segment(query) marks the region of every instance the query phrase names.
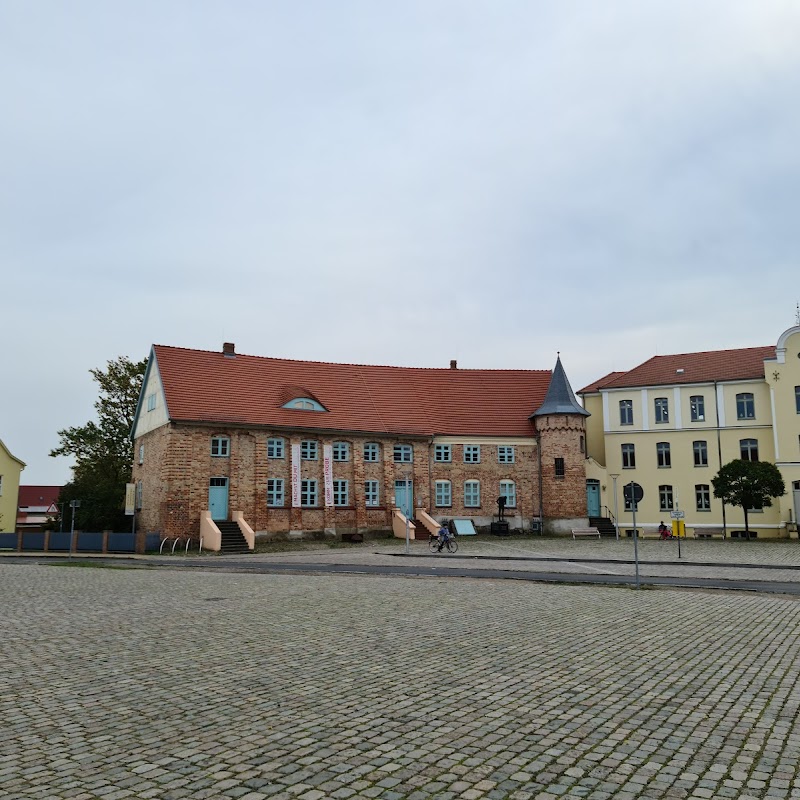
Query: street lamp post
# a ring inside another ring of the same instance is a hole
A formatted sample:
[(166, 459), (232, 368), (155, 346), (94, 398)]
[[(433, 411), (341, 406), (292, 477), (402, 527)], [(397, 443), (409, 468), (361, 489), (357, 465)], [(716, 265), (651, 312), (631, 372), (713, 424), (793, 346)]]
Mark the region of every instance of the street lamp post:
[(619, 517), (618, 512), (617, 485), (617, 480), (620, 474), (611, 474), (610, 477), (612, 478), (613, 484), (614, 504), (615, 528), (616, 540), (619, 541), (619, 525), (618, 521)]

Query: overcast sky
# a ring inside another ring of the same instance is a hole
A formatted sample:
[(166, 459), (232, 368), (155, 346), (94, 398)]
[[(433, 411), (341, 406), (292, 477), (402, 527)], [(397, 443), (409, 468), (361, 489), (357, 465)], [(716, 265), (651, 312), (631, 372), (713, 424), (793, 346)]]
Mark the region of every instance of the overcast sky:
[(0, 371), (0, 439), (27, 464), (23, 484), (61, 483), (69, 479), (69, 460), (48, 458), (59, 429), (92, 419), (96, 388), (87, 371), (119, 356), (145, 358), (152, 343), (216, 350), (231, 340), (241, 353), (312, 360), (445, 367), (552, 369), (558, 351), (575, 390), (613, 369), (627, 369), (655, 354), (771, 344), (794, 322), (798, 288), (800, 155), (800, 4), (794, 0), (488, 0), (215, 2), (166, 0), (118, 2), (0, 0), (0, 284), (4, 341)]

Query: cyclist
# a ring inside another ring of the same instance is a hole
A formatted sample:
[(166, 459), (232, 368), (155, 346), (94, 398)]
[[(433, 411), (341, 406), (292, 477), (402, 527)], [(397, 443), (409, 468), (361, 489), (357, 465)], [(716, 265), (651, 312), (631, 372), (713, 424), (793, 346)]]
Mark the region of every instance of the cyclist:
[(439, 530), (437, 538), (438, 538), (438, 543), (437, 552), (441, 552), (450, 537), (450, 533), (446, 527), (442, 526)]

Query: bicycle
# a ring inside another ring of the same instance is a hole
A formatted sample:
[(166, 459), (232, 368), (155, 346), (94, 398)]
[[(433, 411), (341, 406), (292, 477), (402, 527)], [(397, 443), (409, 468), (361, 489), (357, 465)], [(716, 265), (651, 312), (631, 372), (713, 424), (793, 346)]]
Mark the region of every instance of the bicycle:
[(430, 534), (429, 547), (431, 552), (436, 553), (440, 553), (445, 546), (448, 553), (455, 554), (458, 549), (458, 545), (455, 540), (455, 536), (445, 528), (441, 528), (438, 535)]

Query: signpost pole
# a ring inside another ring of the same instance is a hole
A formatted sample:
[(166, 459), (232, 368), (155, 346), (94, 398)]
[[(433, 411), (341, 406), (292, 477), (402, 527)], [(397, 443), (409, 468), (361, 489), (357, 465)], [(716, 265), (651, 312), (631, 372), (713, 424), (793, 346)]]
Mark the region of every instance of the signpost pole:
[(619, 539), (619, 517), (618, 510), (617, 487), (617, 482), (618, 474), (610, 474), (613, 482), (614, 505), (615, 525), (615, 537), (618, 543)]
[(638, 503), (635, 492), (635, 488), (636, 484), (632, 482), (630, 485), (630, 491), (632, 511), (634, 545), (635, 567), (635, 586), (637, 590), (640, 589), (639, 561), (638, 556), (638, 535), (636, 525), (636, 512)]
[(70, 544), (69, 558), (72, 558), (75, 548), (75, 509), (80, 507), (80, 500), (74, 499), (69, 502), (72, 510), (71, 519)]

